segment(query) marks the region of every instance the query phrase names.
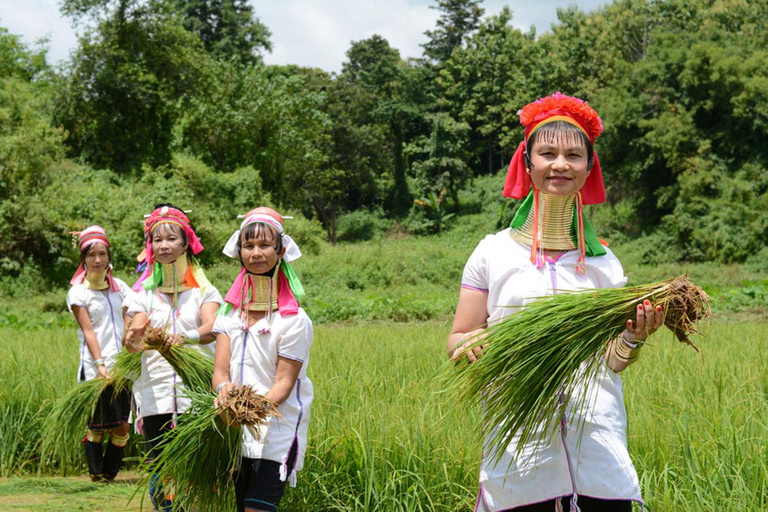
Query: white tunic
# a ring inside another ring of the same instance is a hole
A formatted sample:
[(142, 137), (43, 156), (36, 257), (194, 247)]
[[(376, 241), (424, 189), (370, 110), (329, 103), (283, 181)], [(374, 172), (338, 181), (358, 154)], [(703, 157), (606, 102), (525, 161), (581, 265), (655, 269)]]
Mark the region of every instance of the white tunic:
[(302, 362), (297, 381), (288, 397), (278, 408), (283, 418), (272, 417), (262, 431), (262, 439), (257, 441), (248, 428), (243, 428), (243, 457), (271, 460), (282, 464), (281, 479), (285, 481), (287, 459), (292, 446), (297, 442), (297, 450), (294, 471), (302, 469), (306, 445), (311, 403), (313, 398), (313, 386), (306, 373), (313, 336), (313, 325), (304, 310), (300, 308), (297, 314), (285, 316), (275, 313), (267, 333), (267, 318), (261, 319), (248, 329), (244, 326), (236, 309), (232, 308), (227, 314), (217, 316), (213, 332), (226, 334), (230, 339), (231, 356), (230, 361), (230, 379), (233, 383), (250, 385), (258, 394), (266, 394), (275, 382), (278, 356)]
[[(215, 287), (209, 286), (204, 289), (194, 288), (179, 293), (177, 309), (172, 308), (168, 295), (159, 291), (143, 289), (134, 295), (128, 305), (128, 315), (132, 317), (139, 312), (147, 314), (152, 327), (161, 328), (172, 334), (181, 334), (200, 327), (202, 323), (201, 306), (207, 303), (221, 304), (223, 299)], [(183, 382), (167, 361), (157, 350), (144, 350), (142, 354), (142, 368), (140, 377), (134, 382), (133, 390), (138, 408), (136, 416), (140, 417), (164, 414), (177, 414), (183, 412), (189, 407), (190, 403), (179, 388)], [(208, 344), (190, 346), (203, 353), (212, 357), (215, 349), (215, 342)]]
[[(517, 443), (514, 439), (498, 462), (484, 458), (481, 465), (478, 510), (498, 511), (576, 494), (605, 499), (641, 500), (638, 478), (627, 449), (626, 434), (627, 419), (623, 399), (621, 378), (603, 363), (602, 370), (587, 388), (587, 403), (593, 403), (593, 407), (580, 415), (570, 403), (566, 408), (564, 424), (561, 417), (557, 430), (548, 443), (545, 439), (534, 452), (533, 442), (522, 450), (526, 456), (515, 458)], [(579, 252), (574, 250), (563, 253), (557, 261), (548, 260), (544, 267), (538, 269), (530, 262), (530, 248), (513, 240), (506, 229), (481, 241), (465, 266), (461, 287), (488, 293), (487, 308), (490, 324), (520, 309), (506, 306), (523, 306), (542, 296), (568, 290), (622, 287), (627, 283), (621, 265), (609, 248), (605, 257), (586, 257), (586, 274), (575, 272)], [(486, 437), (485, 452), (488, 452), (493, 431)]]
[[(86, 284), (77, 284), (72, 286), (67, 294), (67, 306), (70, 312), (73, 306), (78, 306), (86, 309), (91, 320), (104, 362), (108, 369), (112, 368), (116, 357), (122, 348), (122, 338), (124, 327), (122, 307), (125, 299), (133, 293), (127, 285), (122, 280), (115, 278), (120, 291), (112, 291), (108, 288), (104, 290), (95, 290), (88, 288)], [(99, 375), (93, 357), (87, 346), (82, 329), (78, 328), (77, 335), (80, 342), (80, 360), (77, 377), (79, 382), (90, 380)]]

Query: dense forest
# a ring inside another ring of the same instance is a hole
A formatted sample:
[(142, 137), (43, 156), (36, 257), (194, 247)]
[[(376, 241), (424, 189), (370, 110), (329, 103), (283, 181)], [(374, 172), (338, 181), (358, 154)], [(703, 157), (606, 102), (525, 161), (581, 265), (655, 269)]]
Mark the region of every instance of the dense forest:
[(618, 240), (643, 237), (644, 261), (696, 261), (739, 262), (768, 256), (768, 2), (760, 0), (618, 0), (598, 10), (561, 9), (550, 33), (525, 32), (512, 27), (513, 12), (505, 7), (498, 15), (485, 15), (481, 0), (435, 0), (440, 19), (427, 36), (421, 59), (405, 59), (379, 34), (351, 43), (340, 73), (300, 67), (264, 65), (262, 55), (270, 49), (270, 33), (247, 0), (62, 0), (61, 11), (85, 28), (68, 62), (54, 68), (46, 62), (46, 50), (0, 28), (0, 280), (40, 277), (61, 283), (75, 265), (69, 232), (97, 222), (110, 231), (117, 266), (127, 268), (140, 248), (142, 215), (156, 203), (170, 201), (188, 209), (206, 247), (203, 263), (213, 263), (241, 213), (258, 204), (269, 204), (296, 216), (290, 228), (309, 249), (321, 237), (334, 244), (383, 236), (422, 235), (437, 232), (471, 213), (488, 213), (500, 226), (510, 219), (512, 207), (500, 197), (501, 177), (523, 133), (516, 112), (530, 100), (558, 91), (586, 99), (602, 116), (606, 130), (597, 143), (610, 203), (589, 210), (601, 236)]

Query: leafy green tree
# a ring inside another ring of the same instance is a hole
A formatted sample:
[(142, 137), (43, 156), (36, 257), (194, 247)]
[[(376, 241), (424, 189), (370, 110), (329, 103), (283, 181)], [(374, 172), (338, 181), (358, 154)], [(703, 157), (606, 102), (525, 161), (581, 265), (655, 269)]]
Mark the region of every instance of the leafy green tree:
[(512, 14), (506, 6), (500, 13), (483, 21), (476, 32), (468, 39), (465, 47), (456, 50), (448, 60), (440, 72), (439, 78), (443, 86), (443, 94), (437, 104), (455, 118), (468, 124), (471, 129), (467, 146), (470, 151), (468, 163), (472, 170), (472, 174), (492, 174), (507, 164), (522, 135), (517, 113), (521, 107), (537, 97), (547, 94), (545, 87), (547, 74), (541, 63), (544, 55), (536, 43), (534, 31), (524, 34), (511, 26)]
[(271, 51), (270, 30), (255, 17), (253, 6), (246, 0), (171, 0), (184, 19), (183, 25), (189, 31), (196, 34), (201, 40), (206, 50), (216, 59), (234, 59), (243, 64), (253, 64), (261, 61), (260, 55), (262, 51)]
[(467, 37), (478, 27), (484, 11), (480, 6), (483, 0), (437, 0), (437, 7), (431, 6), (431, 8), (441, 11), (436, 30), (429, 30), (424, 33), (430, 40), (423, 45), (425, 56), (433, 61), (440, 63), (445, 62), (457, 48), (461, 47)]
[(399, 57), (399, 52), (380, 36), (375, 35), (365, 40), (354, 42), (347, 53), (348, 60), (344, 64), (340, 79), (355, 87), (359, 87), (368, 97), (363, 100), (369, 105), (368, 114), (361, 121), (366, 124), (379, 124), (388, 127), (387, 142), (392, 155), (392, 187), (388, 202), (390, 211), (397, 215), (404, 215), (410, 207), (411, 199), (407, 184), (403, 149), (406, 137), (406, 126), (414, 117), (418, 116), (418, 110), (406, 101), (405, 82), (406, 66)]
[(465, 145), (469, 127), (466, 123), (458, 122), (445, 113), (428, 115), (431, 126), (430, 136), (423, 136), (407, 146), (407, 152), (411, 160), (412, 173), (420, 184), (420, 188), (427, 194), (441, 190), (439, 206), (447, 189), (453, 201), (454, 208), (458, 208), (458, 192), (468, 178), (468, 168), (467, 164), (468, 154)]
[[(13, 76), (28, 81), (33, 80), (47, 70), (46, 58), (47, 50), (44, 48), (30, 48), (24, 44), (20, 37), (9, 33), (6, 28), (0, 27), (0, 78), (4, 78)], [(45, 44), (44, 40), (39, 44)]]
[(55, 266), (55, 254), (50, 254), (50, 238), (64, 235), (63, 227), (59, 233), (46, 221), (52, 214), (52, 207), (38, 199), (58, 176), (64, 174), (61, 165), (65, 152), (63, 141), (64, 135), (61, 131), (51, 126), (48, 115), (47, 88), (15, 77), (0, 78), (0, 273), (16, 275), (26, 262)]
[(201, 71), (207, 58), (199, 39), (182, 27), (177, 17), (155, 4), (122, 1), (110, 11), (112, 3), (80, 0), (64, 2), (63, 10), (79, 16), (99, 16), (105, 19), (84, 34), (71, 63), (62, 76), (56, 100), (55, 121), (68, 131), (68, 144), (75, 155), (81, 156), (94, 166), (110, 168), (120, 172), (136, 169), (144, 163), (160, 165), (169, 161), (173, 127), (190, 93), (199, 87), (205, 77)]

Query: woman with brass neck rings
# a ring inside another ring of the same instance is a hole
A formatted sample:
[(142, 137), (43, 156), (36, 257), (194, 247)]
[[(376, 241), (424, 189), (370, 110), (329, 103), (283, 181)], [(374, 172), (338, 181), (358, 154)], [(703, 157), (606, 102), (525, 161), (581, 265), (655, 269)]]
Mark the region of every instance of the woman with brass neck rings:
[[(569, 290), (621, 287), (627, 283), (620, 262), (596, 235), (583, 210), (584, 205), (605, 202), (601, 167), (592, 145), (602, 131), (602, 123), (596, 112), (580, 99), (556, 93), (525, 106), (519, 113), (526, 134), (512, 159), (503, 192), (506, 197), (524, 199), (509, 228), (481, 240), (465, 266), (454, 323), (446, 346), (449, 358), (466, 358), (471, 362), (482, 356), (482, 346), (470, 347), (486, 327), (515, 312), (539, 297)], [(642, 503), (637, 473), (628, 454), (626, 438), (626, 416), (619, 373), (637, 360), (643, 341), (663, 323), (663, 310), (647, 301), (637, 305), (636, 314), (626, 320), (622, 334), (610, 343), (603, 359), (603, 370), (583, 390), (591, 407), (579, 408), (578, 398), (568, 402), (561, 395), (562, 416), (542, 425), (542, 429), (528, 445), (519, 445), (517, 434), (498, 460), (482, 459), (476, 511), (557, 512), (630, 512), (633, 502)], [(544, 425), (559, 424), (558, 433), (548, 436)], [(491, 441), (496, 429), (491, 429), (486, 438)]]
[[(93, 225), (77, 233), (81, 257), (80, 264), (70, 283), (71, 287), (67, 295), (67, 305), (78, 323), (78, 337), (80, 341), (80, 363), (78, 369), (78, 380), (82, 382), (96, 378), (109, 379), (110, 372), (122, 347), (122, 340), (124, 328), (123, 315), (124, 303), (132, 292), (125, 283), (112, 275), (110, 243), (103, 227)], [(110, 385), (102, 392), (93, 415), (89, 418), (84, 445), (90, 476), (93, 481), (113, 481), (121, 467), (124, 449), (129, 437), (130, 390), (114, 393), (114, 387)], [(103, 445), (108, 436), (109, 440), (105, 449)]]
[[(141, 351), (141, 339), (148, 326), (166, 331), (162, 352), (172, 345), (187, 344), (212, 358), (214, 351), (212, 328), (217, 310), (222, 302), (220, 294), (207, 279), (202, 269), (192, 257), (204, 249), (184, 211), (170, 204), (159, 204), (144, 222), (146, 243), (145, 252), (146, 269), (132, 289), (136, 292), (129, 305), (127, 314), (133, 319), (126, 337), (126, 348), (132, 352)], [(158, 454), (156, 447), (166, 432), (173, 428), (175, 417), (185, 411), (190, 404), (180, 388), (184, 383), (158, 350), (142, 350), (142, 374), (134, 383), (134, 396), (137, 406), (137, 421), (149, 449), (148, 462), (154, 461)], [(150, 484), (150, 496), (156, 509), (169, 510), (171, 505), (158, 481), (152, 480)]]
[(306, 373), (313, 336), (312, 322), (298, 303), (305, 292), (290, 263), (302, 255), (299, 248), (283, 228), (283, 218), (271, 208), (259, 207), (248, 213), (225, 247), (224, 253), (241, 261), (241, 270), (225, 298), (225, 304), (219, 312), (213, 329), (217, 336), (213, 386), (217, 393), (216, 405), (226, 402), (229, 392), (237, 385), (248, 385), (274, 403), (282, 417), (270, 417), (267, 425), (262, 426), (258, 438), (248, 429), (242, 429), (242, 457), (235, 479), (236, 502), (238, 511), (276, 512), (288, 482), (295, 486), (297, 472), (302, 468), (307, 440), (307, 431), (314, 388)]

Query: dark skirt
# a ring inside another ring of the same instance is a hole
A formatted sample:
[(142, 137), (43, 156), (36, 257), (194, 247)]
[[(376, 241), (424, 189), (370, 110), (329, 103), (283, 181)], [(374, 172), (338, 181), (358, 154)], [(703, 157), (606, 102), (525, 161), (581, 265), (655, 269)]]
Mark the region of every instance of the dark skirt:
[(131, 394), (130, 390), (124, 390), (119, 393), (114, 393), (114, 387), (110, 384), (102, 393), (100, 397), (93, 416), (88, 424), (88, 428), (95, 431), (108, 430), (119, 427), (121, 423), (128, 420), (130, 411)]

